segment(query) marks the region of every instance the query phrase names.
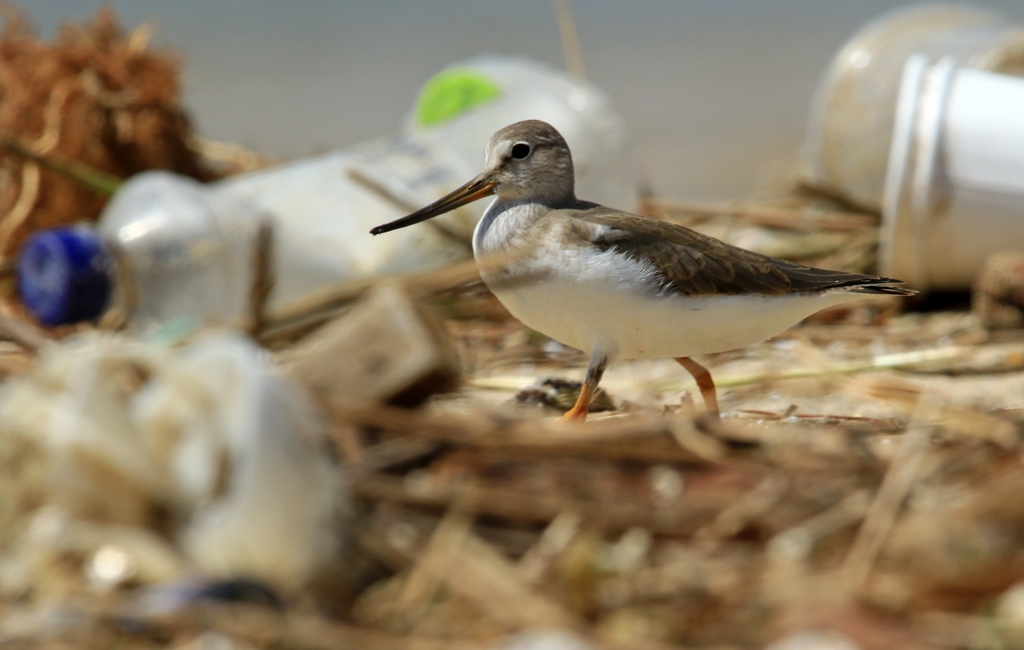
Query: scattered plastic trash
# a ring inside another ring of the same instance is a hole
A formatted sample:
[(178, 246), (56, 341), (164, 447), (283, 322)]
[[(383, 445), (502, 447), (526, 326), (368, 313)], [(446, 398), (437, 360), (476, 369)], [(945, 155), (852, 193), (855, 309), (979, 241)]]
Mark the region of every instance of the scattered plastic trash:
[(904, 64), (913, 54), (921, 54), (935, 61), (949, 56), (961, 67), (1007, 74), (1024, 74), (1024, 27), (1012, 24), (995, 14), (972, 7), (943, 4), (902, 8), (883, 15), (865, 26), (840, 49), (820, 83), (812, 107), (805, 151), (805, 175), (812, 185), (873, 211), (881, 211), (890, 149)]
[(819, 87), (812, 111), (806, 147), (805, 175), (812, 186), (883, 215), (878, 266), (882, 274), (900, 278), (919, 291), (968, 289), (988, 256), (1024, 239), (1024, 71), (1024, 29), (986, 11), (957, 5), (927, 5), (896, 10), (868, 24), (839, 51)]
[(328, 459), (325, 422), (299, 387), (269, 365), (260, 349), (243, 335), (213, 331), (176, 350), (125, 338), (94, 334), (46, 347), (33, 370), (4, 384), (0, 393), (0, 465), (19, 468), (0, 477), (0, 549), (0, 591), (9, 594), (56, 588), (47, 573), (57, 571), (65, 557), (74, 557), (96, 587), (114, 586), (129, 579), (146, 584), (179, 578), (187, 571), (220, 578), (251, 577), (282, 588), (296, 588), (339, 555), (346, 509), (340, 471)]
[(919, 290), (968, 290), (990, 255), (1010, 248), (1024, 251), (1024, 78), (959, 67), (952, 55), (935, 61), (917, 53), (907, 61), (900, 89), (885, 186), (879, 261), (881, 273), (902, 279)]
[[(735, 415), (716, 426), (692, 417), (676, 367), (638, 364), (619, 376), (617, 412), (583, 430), (496, 406), (533, 376), (582, 374), (579, 356), (530, 335), (472, 287), (442, 293), (447, 322), (439, 325), (416, 301), (417, 292), (437, 292), (441, 283), (427, 274), (398, 286), (375, 285), (335, 323), (315, 308), (263, 334), (268, 353), (243, 336), (207, 329), (184, 341), (170, 325), (143, 339), (97, 331), (58, 341), (59, 332), (14, 337), (0, 357), (0, 645), (82, 647), (166, 644), (199, 648), (454, 648), (506, 650), (588, 650), (606, 647), (729, 647), (810, 650), (937, 646), (1024, 647), (1024, 587), (1017, 586), (1024, 474), (1020, 465), (1024, 348), (1019, 332), (986, 333), (972, 314), (889, 314), (886, 307), (815, 323), (773, 346), (719, 358)], [(191, 315), (196, 323), (238, 318), (253, 283), (253, 236), (266, 215), (274, 223), (279, 299), (339, 275), (340, 260), (311, 254), (314, 229), (326, 243), (336, 234), (333, 215), (422, 199), (403, 184), (423, 167), (394, 141), (428, 143), (433, 134), (502, 100), (501, 85), (473, 70), (457, 69), (428, 83), (405, 128), (410, 135), (327, 156), (266, 172), (267, 189), (282, 192), (281, 213), (264, 197), (243, 190), (250, 177), (206, 187), (156, 173), (121, 196), (151, 207), (146, 221), (130, 210), (117, 226), (101, 224), (98, 237), (65, 231), (39, 246), (39, 300), (53, 299), (56, 321), (94, 317), (125, 288), (150, 288), (135, 316), (137, 326)], [(814, 229), (845, 224), (873, 260), (876, 222), (869, 215), (821, 215), (768, 208), (755, 218)], [(357, 255), (374, 241), (357, 233), (352, 274), (438, 264), (409, 247)], [(312, 183), (298, 171), (322, 170), (321, 181), (362, 193), (352, 204), (323, 200), (308, 222), (286, 216)], [(1014, 257), (990, 256), (977, 290), (1002, 308)], [(419, 235), (458, 258), (473, 215), (463, 214)], [(346, 407), (368, 401), (416, 406), (466, 372), (466, 391), (416, 409)], [(522, 394), (540, 402), (572, 399), (570, 383), (555, 381)], [(843, 373), (895, 368), (907, 371), (899, 378), (879, 375), (846, 382)], [(409, 161), (410, 176), (389, 173)], [(360, 505), (349, 518), (349, 495)]]
[(274, 227), (274, 286), (269, 305), (274, 306), (332, 281), (426, 270), (469, 257), (472, 230), (486, 206), (468, 206), (448, 216), (386, 238), (371, 238), (368, 230), (442, 196), (479, 170), (484, 144), (495, 129), (525, 118), (543, 119), (557, 126), (573, 149), (580, 194), (608, 205), (632, 208), (636, 199), (635, 174), (630, 160), (624, 128), (603, 93), (590, 84), (525, 59), (486, 56), (453, 65), (427, 83), (401, 135), (243, 175), (205, 186), (183, 177), (163, 172), (143, 173), (129, 180), (105, 209), (96, 228), (37, 233), (22, 250), (19, 288), (30, 309), (47, 325), (94, 319), (109, 303), (111, 276), (132, 279), (133, 325), (144, 326), (184, 317), (198, 324), (223, 322), (243, 315), (253, 272), (253, 239), (260, 220), (269, 219)]

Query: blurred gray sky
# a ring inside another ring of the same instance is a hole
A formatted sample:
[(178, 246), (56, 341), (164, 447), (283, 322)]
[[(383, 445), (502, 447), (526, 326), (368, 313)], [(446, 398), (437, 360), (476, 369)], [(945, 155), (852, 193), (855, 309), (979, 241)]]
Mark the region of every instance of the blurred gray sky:
[[(525, 55), (564, 68), (564, 61), (551, 0), (488, 1), (454, 0), (394, 0), (351, 2), (332, 0), (112, 0), (31, 0), (27, 5), (39, 30), (50, 36), (62, 20), (89, 17), (100, 4), (113, 4), (128, 27), (151, 19), (157, 27), (157, 43), (180, 50), (184, 60), (185, 100), (200, 131), (209, 137), (237, 142), (274, 156), (289, 157), (340, 146), (395, 132), (423, 82), (446, 64), (484, 52)], [(742, 197), (765, 185), (781, 161), (793, 158), (803, 136), (804, 123), (814, 86), (836, 50), (866, 21), (905, 2), (888, 0), (572, 0), (588, 77), (605, 89), (626, 120), (638, 158), (658, 193), (685, 199)], [(995, 0), (978, 4), (1024, 23), (1024, 1)]]

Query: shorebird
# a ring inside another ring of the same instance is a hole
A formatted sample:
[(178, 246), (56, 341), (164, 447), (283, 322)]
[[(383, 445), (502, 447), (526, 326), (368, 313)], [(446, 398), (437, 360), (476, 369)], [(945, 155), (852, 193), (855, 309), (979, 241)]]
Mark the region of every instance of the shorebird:
[[(481, 278), (512, 315), (531, 328), (591, 356), (579, 398), (563, 419), (585, 421), (591, 399), (609, 362), (617, 358), (674, 358), (695, 378), (710, 416), (719, 417), (716, 389), (710, 372), (691, 357), (745, 347), (768, 339), (824, 307), (871, 295), (913, 295), (914, 291), (896, 286), (900, 280), (810, 267), (748, 251), (678, 225), (576, 199), (573, 162), (568, 146), (556, 129), (542, 121), (528, 119), (495, 132), (486, 147), (485, 170), (474, 179), (426, 207), (370, 231), (373, 236), (418, 223), (482, 198), (497, 195), (476, 227), (473, 237), (474, 256), (481, 265)], [(507, 255), (495, 269), (480, 262), (493, 255)]]

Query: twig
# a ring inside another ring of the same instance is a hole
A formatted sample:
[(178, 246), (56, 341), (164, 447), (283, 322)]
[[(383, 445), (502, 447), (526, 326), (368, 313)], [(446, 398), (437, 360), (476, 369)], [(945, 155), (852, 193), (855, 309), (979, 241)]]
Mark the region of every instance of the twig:
[(140, 25), (129, 34), (127, 41), (127, 50), (134, 54), (139, 54), (143, 52), (147, 49), (152, 38), (154, 29), (151, 23), (146, 22)]
[[(350, 179), (384, 200), (391, 203), (401, 211), (410, 213), (416, 211), (420, 206), (405, 199), (394, 192), (388, 187), (357, 168), (350, 168), (347, 175)], [(433, 219), (423, 222), (447, 239), (471, 253), (472, 249), (471, 242), (445, 225), (442, 220)]]
[(350, 465), (361, 465), (364, 461), (364, 452), (365, 448), (361, 438), (360, 431), (346, 422), (333, 427), (333, 437), (334, 445), (341, 459), (346, 463)]
[(862, 416), (816, 413), (782, 413), (774, 411), (757, 409), (736, 409), (735, 413), (753, 415), (774, 420), (782, 420), (791, 417), (799, 419), (832, 421), (841, 422), (845, 421), (871, 424), (882, 430), (893, 425), (891, 421), (886, 419)]
[(697, 427), (695, 421), (689, 418), (673, 418), (669, 423), (669, 428), (674, 439), (681, 447), (710, 463), (719, 462), (725, 458), (728, 452), (727, 448), (720, 440), (702, 432)]
[(40, 167), (31, 161), (22, 166), (22, 179), (19, 196), (14, 205), (0, 223), (0, 258), (5, 257), (10, 239), (14, 234), (24, 223), (31, 213), (38, 198), (40, 179)]
[(179, 633), (184, 629), (212, 629), (256, 647), (290, 648), (297, 650), (346, 650), (357, 648), (363, 650), (485, 650), (485, 646), (474, 642), (455, 639), (438, 639), (420, 636), (405, 636), (352, 625), (307, 614), (280, 614), (264, 607), (246, 604), (225, 604), (205, 602), (200, 606), (190, 608), (175, 618), (158, 618), (148, 622), (156, 628)]
[(353, 493), (366, 499), (441, 510), (445, 510), (458, 504), (467, 514), (492, 516), (514, 521), (547, 524), (565, 511), (576, 512), (588, 525), (601, 530), (621, 531), (636, 527), (646, 528), (654, 533), (687, 537), (710, 521), (733, 500), (733, 495), (707, 495), (698, 500), (692, 496), (678, 508), (668, 509), (655, 507), (649, 500), (625, 498), (614, 502), (590, 499), (569, 498), (553, 494), (468, 485), (431, 485), (413, 484), (401, 478), (378, 474), (356, 478), (353, 482)]
[(249, 295), (249, 332), (254, 338), (258, 338), (265, 328), (267, 320), (266, 314), (268, 298), (275, 284), (273, 247), (274, 239), (274, 224), (269, 218), (265, 218), (260, 221), (256, 235), (255, 249), (253, 261), (254, 266), (252, 283)]
[(6, 337), (30, 351), (35, 352), (45, 344), (48, 340), (47, 336), (43, 332), (33, 325), (0, 312), (0, 330)]
[(586, 78), (585, 66), (574, 17), (570, 4), (570, 0), (553, 0), (567, 68), (572, 75), (581, 80)]
[(992, 617), (975, 614), (931, 610), (917, 614), (912, 621), (912, 626), (922, 639), (937, 648), (963, 649), (961, 648), (984, 649), (1006, 647), (1005, 639), (1013, 633), (1015, 642), (1019, 637), (1019, 628), (1012, 623), (1008, 623), (998, 614)]
[(816, 259), (815, 264), (821, 267), (831, 269), (868, 270), (875, 259), (872, 255), (878, 244), (878, 232), (866, 231), (851, 237), (842, 247), (822, 258)]
[(462, 552), (456, 556), (455, 571), (444, 576), (449, 588), (482, 605), (489, 615), (498, 620), (504, 619), (513, 629), (552, 628), (583, 630), (584, 623), (567, 610), (563, 602), (549, 595), (536, 592), (526, 583), (515, 566), (493, 546), (470, 530), (462, 547)]
[(926, 395), (918, 403), (913, 424), (901, 439), (899, 448), (869, 508), (857, 536), (842, 565), (841, 580), (848, 593), (853, 594), (862, 588), (870, 574), (871, 568), (894, 524), (900, 509), (916, 478), (919, 466), (928, 446), (928, 436), (933, 426), (925, 417), (932, 408), (932, 402)]
[(773, 554), (780, 553), (795, 559), (806, 559), (812, 552), (816, 543), (828, 535), (842, 528), (862, 520), (871, 504), (870, 495), (867, 490), (861, 489), (843, 498), (840, 502), (802, 522), (778, 533), (768, 541), (768, 551)]
[(112, 301), (112, 305), (102, 316), (98, 325), (102, 329), (117, 331), (124, 329), (128, 324), (140, 301), (139, 289), (136, 283), (132, 259), (124, 250), (117, 246), (112, 246), (107, 249), (113, 262), (115, 300)]
[(377, 472), (418, 459), (433, 453), (441, 446), (441, 442), (405, 437), (391, 439), (363, 448), (359, 462), (353, 469), (355, 475)]
[[(865, 371), (902, 368), (919, 364), (956, 359), (969, 352), (959, 345), (941, 348), (879, 355), (866, 360), (848, 362), (812, 368), (798, 368), (777, 372), (763, 372), (715, 377), (715, 385), (720, 388), (743, 386), (768, 381), (788, 379), (815, 378), (832, 375), (852, 374)], [(672, 381), (658, 385), (663, 390), (683, 389), (693, 382)]]
[(43, 132), (31, 145), (32, 150), (39, 155), (46, 155), (59, 144), (63, 119), (63, 110), (66, 105), (69, 96), (77, 81), (75, 78), (66, 78), (58, 83), (53, 89), (50, 94), (49, 100), (44, 110), (44, 125)]
[[(464, 515), (459, 509), (453, 508), (446, 513), (435, 529), (423, 552), (419, 554), (411, 569), (405, 576), (401, 591), (398, 596), (397, 603), (405, 612), (407, 619), (417, 620), (427, 614), (427, 609), (446, 582), (446, 576), (451, 575), (453, 567), (472, 528), (472, 520)], [(460, 581), (466, 578), (460, 571)]]
[[(943, 403), (935, 405), (932, 414), (944, 428), (966, 435), (989, 441), (1005, 449), (1013, 449), (1019, 444), (1020, 438), (1014, 425), (1010, 422), (988, 414)], [(919, 407), (924, 388), (915, 382), (888, 376), (868, 376), (849, 383), (847, 387), (850, 391), (895, 406), (906, 413), (913, 414)]]
[[(719, 376), (714, 377), (717, 388), (728, 388), (749, 385), (764, 382), (791, 379), (815, 378), (833, 375), (852, 374), (865, 371), (904, 368), (920, 364), (957, 359), (969, 353), (968, 349), (959, 345), (940, 348), (880, 355), (863, 360), (804, 368), (796, 368), (780, 371), (771, 371)], [(475, 387), (501, 391), (516, 391), (534, 381), (533, 377), (507, 376), (473, 378), (470, 383)], [(652, 383), (652, 388), (663, 391), (673, 391), (682, 390), (695, 385), (692, 379), (669, 379)]]
[(737, 534), (751, 520), (766, 512), (781, 500), (789, 489), (790, 483), (782, 473), (774, 473), (767, 476), (752, 490), (738, 499), (718, 514), (714, 521), (697, 531), (695, 539), (703, 540), (713, 549), (721, 541)]
[(539, 583), (550, 566), (580, 532), (583, 521), (577, 513), (570, 511), (565, 511), (554, 518), (546, 527), (538, 539), (523, 555), (517, 563), (517, 570), (526, 584), (535, 584)]
[(287, 337), (297, 330), (313, 327), (331, 318), (337, 311), (360, 297), (373, 287), (388, 283), (402, 283), (410, 292), (425, 294), (434, 293), (479, 280), (481, 269), (495, 269), (529, 255), (529, 249), (519, 249), (507, 253), (491, 255), (478, 261), (469, 260), (431, 271), (351, 280), (318, 289), (279, 307), (269, 309), (262, 339), (266, 342)]
[(115, 194), (123, 180), (81, 162), (61, 160), (51, 155), (40, 155), (17, 141), (0, 135), (0, 149), (32, 161), (49, 170), (71, 179), (92, 190), (97, 193), (109, 196)]
[(478, 279), (479, 275), (475, 264), (471, 260), (431, 272), (400, 275), (387, 278), (376, 277), (348, 281), (319, 289), (279, 307), (270, 310), (267, 323), (268, 334), (273, 330), (286, 330), (297, 323), (304, 323), (310, 319), (327, 319), (331, 312), (357, 299), (373, 287), (387, 281), (400, 282), (411, 288), (435, 283), (447, 286), (453, 286)]
[(662, 216), (674, 213), (687, 213), (711, 216), (726, 216), (740, 218), (768, 227), (791, 229), (808, 229), (838, 231), (853, 231), (878, 228), (878, 219), (871, 215), (843, 212), (815, 212), (779, 207), (725, 204), (678, 202), (655, 198), (644, 198), (641, 209), (647, 213)]
[(644, 462), (672, 462), (705, 465), (721, 459), (704, 449), (699, 453), (678, 443), (673, 434), (679, 423), (670, 418), (637, 416), (594, 421), (583, 427), (565, 423), (525, 418), (521, 420), (494, 420), (484, 417), (470, 417), (451, 414), (438, 415), (385, 406), (373, 406), (334, 412), (336, 420), (362, 426), (405, 433), (419, 439), (497, 451), (504, 455), (563, 456), (606, 458)]
[(217, 162), (221, 162), (234, 166), (236, 170), (243, 172), (256, 170), (267, 166), (270, 162), (259, 154), (232, 143), (217, 141), (194, 135), (189, 140), (190, 148), (207, 158)]

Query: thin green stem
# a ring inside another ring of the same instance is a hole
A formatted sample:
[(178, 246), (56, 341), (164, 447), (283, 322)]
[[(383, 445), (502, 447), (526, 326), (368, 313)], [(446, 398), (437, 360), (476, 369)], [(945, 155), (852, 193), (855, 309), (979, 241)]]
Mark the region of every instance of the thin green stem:
[(124, 180), (80, 162), (59, 160), (51, 156), (38, 154), (16, 140), (0, 136), (0, 148), (8, 152), (30, 160), (45, 168), (78, 182), (83, 186), (99, 194), (110, 196), (116, 192)]

